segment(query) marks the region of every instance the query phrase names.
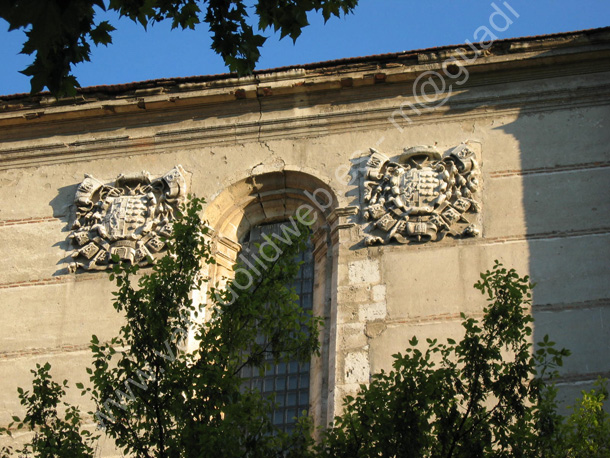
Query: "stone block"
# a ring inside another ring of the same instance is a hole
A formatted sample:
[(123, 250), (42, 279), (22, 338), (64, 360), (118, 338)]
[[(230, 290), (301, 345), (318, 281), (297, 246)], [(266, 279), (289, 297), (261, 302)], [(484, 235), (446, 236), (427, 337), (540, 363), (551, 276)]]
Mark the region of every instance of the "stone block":
[(107, 280), (106, 275), (99, 275), (100, 279), (46, 285), (1, 289), (0, 313), (3, 318), (0, 322), (0, 351), (13, 353), (30, 349), (45, 349), (71, 345), (83, 346), (89, 343), (92, 334), (96, 334), (101, 339), (108, 339), (116, 334), (123, 321), (122, 316), (112, 308), (112, 292), (115, 286)]
[(610, 226), (610, 204), (605, 193), (598, 192), (610, 181), (610, 168), (586, 169), (520, 176), (503, 177), (487, 180), (485, 192), (485, 205), (482, 213), (485, 223), (485, 237), (490, 238), (529, 234), (546, 234), (570, 231), (595, 230)]
[(348, 304), (342, 304), (337, 311), (337, 324), (352, 323), (359, 322), (359, 309), (358, 305)]
[[(495, 244), (493, 252), (488, 252), (488, 247), (470, 245), (466, 246), (434, 247), (410, 250), (398, 249), (386, 251), (382, 260), (385, 283), (387, 290), (387, 310), (388, 318), (394, 320), (419, 317), (443, 315), (457, 315), (460, 311), (481, 310), (485, 302), (483, 296), (471, 286), (479, 279), (480, 272), (492, 267), (494, 259), (504, 259), (505, 255), (518, 255), (527, 257), (527, 245), (514, 245), (510, 247)], [(513, 265), (507, 261), (507, 265)]]
[(0, 373), (12, 375), (8, 377), (3, 377), (0, 381), (0, 424), (5, 425), (10, 422), (10, 415), (23, 415), (23, 408), (19, 402), (17, 388), (21, 387), (25, 390), (31, 389), (33, 376), (30, 371), (35, 369), (36, 364), (44, 364), (48, 361), (51, 365), (50, 373), (53, 379), (59, 383), (67, 379), (70, 387), (64, 400), (70, 403), (79, 405), (83, 413), (93, 409), (93, 403), (86, 398), (80, 397), (80, 391), (75, 386), (75, 382), (82, 382), (88, 385), (89, 376), (84, 370), (90, 366), (92, 360), (90, 351), (88, 350), (44, 353), (0, 360)]
[(372, 374), (380, 372), (382, 369), (386, 371), (391, 370), (394, 360), (391, 355), (398, 353), (405, 354), (405, 349), (410, 347), (409, 342), (413, 337), (417, 337), (419, 343), (418, 347), (422, 350), (427, 347), (426, 338), (437, 339), (441, 342), (446, 342), (446, 338), (460, 339), (463, 335), (463, 331), (461, 325), (461, 320), (455, 319), (435, 322), (399, 324), (388, 324), (386, 329), (381, 333), (376, 336), (369, 339), (369, 349), (370, 369)]
[(365, 325), (362, 323), (355, 323), (351, 324), (344, 324), (339, 326), (338, 328), (340, 343), (340, 350), (345, 351), (359, 348), (360, 349), (367, 345), (367, 337), (365, 334)]
[(363, 285), (351, 285), (349, 286), (339, 286), (337, 289), (337, 300), (338, 304), (352, 304), (365, 303), (370, 301), (371, 297), (371, 287)]
[[(571, 355), (564, 359), (564, 365), (559, 369), (561, 374), (574, 375), (572, 374), (603, 373), (610, 372), (610, 360), (608, 356), (610, 349), (610, 307), (603, 306), (593, 307), (539, 311), (534, 310), (534, 342), (540, 342), (545, 335), (549, 335), (550, 340), (556, 342), (556, 348), (566, 348), (571, 351)], [(594, 374), (591, 378), (597, 378)]]
[(365, 325), (367, 326), (366, 327), (365, 332), (368, 337), (373, 338), (377, 337), (384, 332), (387, 328), (387, 326), (385, 322), (370, 322)]
[(369, 284), (371, 285), (379, 283), (381, 278), (378, 260), (367, 259), (363, 259), (365, 260), (353, 261), (349, 264), (348, 270), (349, 274), (349, 280), (351, 284)]
[(372, 296), (372, 300), (375, 302), (381, 302), (385, 301), (386, 297), (386, 289), (387, 291), (386, 285), (380, 284), (382, 285), (376, 285), (371, 288)]
[(286, 215), (286, 209), (285, 198), (282, 196), (273, 196), (277, 198), (268, 198), (261, 201), (261, 205), (262, 205), (265, 216), (265, 221), (269, 222), (282, 221), (291, 215)]
[[(610, 294), (608, 286), (608, 278), (610, 278), (610, 234), (604, 233), (585, 236), (561, 237), (537, 240), (532, 240), (529, 244), (529, 273), (537, 286), (533, 289), (534, 304), (568, 304), (608, 298)], [(527, 269), (519, 271), (525, 273)]]
[(370, 368), (368, 354), (369, 353), (362, 351), (347, 353), (344, 362), (344, 380), (346, 384), (368, 383), (370, 378)]
[[(517, 115), (512, 114), (487, 118), (484, 136), (486, 150), (490, 153), (486, 155), (488, 171), (502, 171), (523, 169), (527, 170), (571, 165), (610, 160), (610, 153), (607, 148), (607, 133), (603, 133), (603, 125), (608, 119), (607, 105), (573, 107), (560, 110), (548, 110), (542, 109)], [(605, 77), (602, 72), (597, 75), (575, 76), (562, 79), (561, 84), (566, 92), (570, 90), (566, 86), (576, 87), (590, 84)], [(574, 137), (578, 136), (578, 150), (574, 149)]]
[(387, 312), (387, 307), (386, 302), (377, 302), (379, 303), (364, 304), (359, 306), (359, 317), (360, 321), (365, 322), (383, 320), (386, 318)]
[(67, 238), (68, 234), (66, 224), (58, 220), (50, 220), (42, 222), (7, 226), (0, 227), (0, 273), (0, 284), (13, 283), (34, 280), (47, 279), (64, 270), (72, 259), (67, 257), (72, 251)]

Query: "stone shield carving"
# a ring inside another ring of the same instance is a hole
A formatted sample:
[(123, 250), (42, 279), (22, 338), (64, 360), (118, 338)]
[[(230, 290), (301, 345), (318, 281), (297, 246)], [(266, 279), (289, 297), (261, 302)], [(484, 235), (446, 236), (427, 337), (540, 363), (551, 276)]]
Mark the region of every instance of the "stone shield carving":
[(366, 167), (363, 195), (363, 212), (365, 219), (371, 221), (370, 233), (365, 237), (365, 243), (369, 245), (380, 243), (384, 244), (394, 240), (400, 243), (438, 241), (447, 235), (455, 237), (471, 237), (479, 234), (477, 227), (471, 222), (472, 216), (480, 211), (480, 205), (477, 199), (477, 193), (479, 189), (480, 171), (474, 152), (464, 145), (461, 145), (444, 158), (433, 146), (418, 146), (406, 149), (395, 163), (386, 156), (372, 148)]
[(143, 172), (118, 176), (113, 185), (107, 184), (88, 174), (75, 192), (76, 217), (69, 237), (77, 248), (72, 254), (73, 261), (69, 266), (69, 270), (74, 272), (79, 268), (86, 270), (103, 270), (111, 267), (114, 254), (121, 260), (142, 265), (152, 264), (165, 245), (164, 238), (170, 235), (175, 212), (186, 197), (187, 190), (184, 170), (178, 165), (161, 177), (153, 179), (148, 172)]

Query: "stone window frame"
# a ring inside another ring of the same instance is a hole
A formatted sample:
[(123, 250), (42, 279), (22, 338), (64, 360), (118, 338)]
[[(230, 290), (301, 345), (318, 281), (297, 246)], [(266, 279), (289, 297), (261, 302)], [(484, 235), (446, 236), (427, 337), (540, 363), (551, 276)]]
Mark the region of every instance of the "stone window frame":
[[(204, 210), (204, 218), (210, 229), (210, 242), (216, 264), (204, 267), (212, 285), (221, 284), (233, 275), (233, 267), (242, 248), (240, 242), (253, 227), (270, 223), (289, 220), (301, 206), (308, 205), (315, 210), (316, 222), (311, 226), (314, 264), (313, 311), (315, 315), (324, 317), (324, 324), (320, 333), (320, 355), (312, 357), (310, 365), (310, 399), (309, 414), (312, 418), (315, 426), (326, 426), (334, 419), (336, 363), (335, 359), (337, 319), (336, 306), (336, 295), (331, 293), (336, 289), (338, 249), (335, 210), (337, 206), (337, 198), (329, 186), (313, 175), (305, 172), (284, 170), (279, 172), (271, 172), (239, 180), (224, 189), (208, 203)], [(204, 301), (205, 291), (200, 295)]]

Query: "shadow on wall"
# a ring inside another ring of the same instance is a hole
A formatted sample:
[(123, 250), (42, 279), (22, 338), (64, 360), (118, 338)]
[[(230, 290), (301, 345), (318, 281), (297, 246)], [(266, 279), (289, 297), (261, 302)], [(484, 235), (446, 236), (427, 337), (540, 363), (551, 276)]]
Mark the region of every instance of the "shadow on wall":
[[(529, 259), (529, 273), (537, 286), (534, 291), (535, 342), (540, 341), (546, 333), (561, 347), (567, 348), (573, 353), (565, 362), (560, 383), (567, 383), (562, 395), (568, 398), (578, 395), (582, 387), (576, 383), (590, 384), (599, 376), (610, 377), (610, 361), (607, 357), (610, 346), (610, 262), (610, 154), (608, 148), (610, 132), (606, 127), (610, 121), (608, 107), (598, 105), (596, 99), (585, 105), (581, 99), (568, 100), (565, 106), (557, 109), (536, 109), (521, 113), (511, 122), (494, 128), (512, 135), (519, 152), (520, 173), (497, 171), (494, 178), (501, 186), (521, 188), (521, 202), (514, 202), (517, 212), (522, 205), (523, 233)], [(495, 154), (511, 156), (511, 151), (494, 151)]]
[(72, 260), (71, 254), (74, 250), (71, 241), (68, 236), (71, 231), (70, 225), (74, 219), (73, 209), (74, 197), (79, 184), (74, 184), (59, 188), (56, 197), (49, 202), (49, 205), (52, 209), (53, 216), (65, 224), (62, 231), (66, 238), (55, 243), (52, 247), (58, 247), (65, 252), (66, 256), (58, 260), (56, 264), (61, 267), (53, 273), (53, 277), (65, 275), (69, 273), (67, 266)]

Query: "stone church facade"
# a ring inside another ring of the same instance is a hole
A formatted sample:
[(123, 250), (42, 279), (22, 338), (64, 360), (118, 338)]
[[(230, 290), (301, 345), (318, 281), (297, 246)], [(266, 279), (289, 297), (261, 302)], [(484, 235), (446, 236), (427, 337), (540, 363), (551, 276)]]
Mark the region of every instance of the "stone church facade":
[[(258, 72), (243, 78), (221, 75), (83, 88), (76, 99), (56, 100), (48, 96), (0, 95), (0, 426), (20, 411), (15, 388), (29, 386), (34, 363), (50, 361), (56, 379), (85, 380), (91, 334), (106, 340), (116, 333), (122, 321), (111, 306), (112, 286), (105, 272), (112, 253), (136, 263), (163, 253), (163, 237), (177, 205), (190, 193), (207, 199), (204, 212), (217, 262), (207, 273), (214, 283), (229, 275), (248, 235), (263, 225), (286, 222), (304, 212), (312, 216), (313, 312), (325, 318), (321, 356), (311, 362), (309, 408), (317, 424), (326, 424), (340, 411), (344, 395), (352, 393), (374, 373), (391, 366), (392, 354), (405, 350), (409, 339), (460, 337), (460, 312), (479, 317), (486, 300), (472, 286), (497, 259), (537, 282), (533, 297), (534, 341), (547, 334), (572, 352), (561, 371), (562, 396), (569, 400), (599, 376), (610, 376), (610, 286), (610, 29), (595, 30), (348, 59)], [(67, 400), (78, 402), (76, 391)]]

